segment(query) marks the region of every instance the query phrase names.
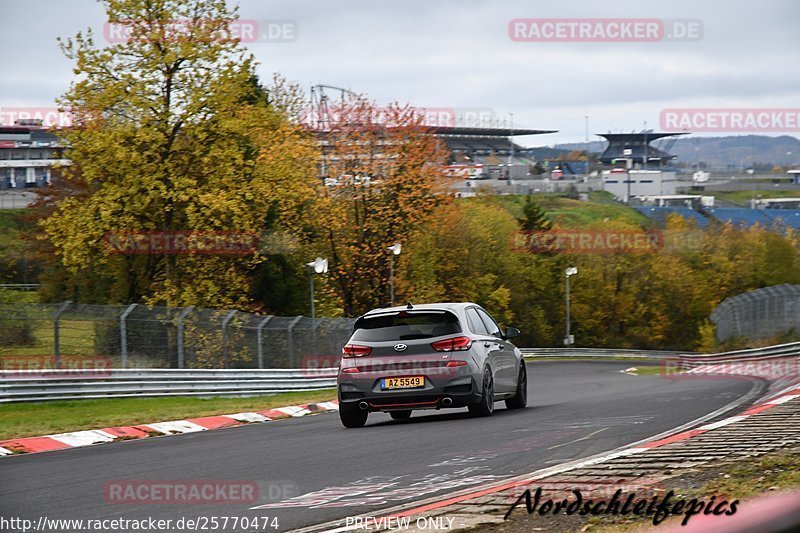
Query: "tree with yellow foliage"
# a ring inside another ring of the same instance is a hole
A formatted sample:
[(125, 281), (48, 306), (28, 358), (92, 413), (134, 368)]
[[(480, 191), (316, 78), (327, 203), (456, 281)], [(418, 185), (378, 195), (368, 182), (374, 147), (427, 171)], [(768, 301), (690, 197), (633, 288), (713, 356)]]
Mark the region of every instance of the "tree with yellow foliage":
[(315, 151), (309, 135), (288, 119), (293, 90), (280, 83), (269, 92), (260, 86), (254, 72), (255, 62), (232, 34), (230, 25), (239, 15), (222, 0), (104, 0), (108, 23), (125, 27), (128, 41), (97, 48), (90, 30), (60, 43), (67, 57), (75, 62), (76, 80), (59, 102), (74, 114), (76, 127), (63, 132), (73, 166), (64, 170), (65, 181), (85, 192), (79, 196), (60, 196), (40, 223), (60, 262), (74, 275), (102, 278), (108, 300), (172, 305), (247, 306), (254, 268), (264, 257), (256, 250), (244, 255), (204, 254), (156, 254), (130, 255), (109, 253), (106, 236), (115, 232), (239, 232), (257, 234), (280, 225), (302, 226), (316, 194)]

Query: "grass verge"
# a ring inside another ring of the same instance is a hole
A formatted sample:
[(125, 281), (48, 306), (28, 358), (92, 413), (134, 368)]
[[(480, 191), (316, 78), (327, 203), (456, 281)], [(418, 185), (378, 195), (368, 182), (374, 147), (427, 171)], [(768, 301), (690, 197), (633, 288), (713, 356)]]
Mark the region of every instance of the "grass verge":
[(159, 398), (120, 398), (116, 399), (18, 403), (0, 405), (0, 439), (5, 439), (35, 436), (72, 431), (141, 424), (215, 415), (262, 410), (290, 405), (328, 401), (336, 398), (335, 389), (284, 393), (274, 395), (248, 398), (212, 398), (208, 399), (187, 397)]

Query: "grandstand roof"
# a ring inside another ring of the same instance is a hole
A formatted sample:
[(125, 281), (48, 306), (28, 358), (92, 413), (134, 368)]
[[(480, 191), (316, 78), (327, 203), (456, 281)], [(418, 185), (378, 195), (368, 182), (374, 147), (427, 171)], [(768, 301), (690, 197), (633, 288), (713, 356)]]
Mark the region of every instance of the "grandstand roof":
[[(651, 145), (653, 141), (667, 137), (686, 135), (686, 132), (658, 132), (647, 131), (635, 133), (615, 133), (597, 134), (608, 140), (608, 145), (600, 158), (601, 163), (612, 164), (615, 160), (629, 158), (640, 163), (648, 163), (652, 161), (668, 162), (676, 157)], [(631, 150), (630, 155), (625, 155), (625, 150)]]
[(456, 135), (471, 136), (494, 137), (506, 137), (555, 133), (559, 130), (538, 130), (534, 129), (502, 128), (460, 127), (462, 126), (435, 126), (429, 128), (435, 135)]

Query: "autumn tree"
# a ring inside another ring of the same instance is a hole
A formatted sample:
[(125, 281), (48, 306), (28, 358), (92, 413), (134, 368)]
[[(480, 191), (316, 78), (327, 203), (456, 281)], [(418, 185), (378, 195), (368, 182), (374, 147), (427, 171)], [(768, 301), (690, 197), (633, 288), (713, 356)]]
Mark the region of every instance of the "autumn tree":
[(451, 202), (452, 194), (447, 189), (441, 166), (446, 160), (447, 153), (440, 141), (424, 127), (421, 116), (413, 107), (396, 105), (381, 108), (363, 98), (352, 98), (342, 102), (333, 115), (338, 118), (321, 136), (323, 151), (320, 167), (326, 186), (325, 208), (320, 211), (320, 218), (325, 221), (324, 236), (330, 258), (333, 289), (339, 298), (345, 315), (355, 316), (373, 307), (389, 304), (389, 246), (406, 241), (411, 233), (443, 206)]
[(86, 194), (62, 198), (40, 223), (60, 262), (75, 275), (95, 276), (97, 272), (111, 272), (108, 300), (157, 304), (221, 306), (249, 304), (253, 270), (265, 257), (257, 251), (243, 256), (217, 255), (136, 255), (110, 254), (103, 239), (111, 232), (174, 231), (226, 231), (259, 233), (278, 226), (302, 226), (315, 194), (313, 142), (303, 130), (288, 119), (292, 91), (283, 86), (267, 92), (257, 81), (253, 57), (246, 53), (229, 29), (238, 14), (221, 0), (105, 0), (108, 23), (125, 27), (128, 41), (97, 47), (90, 30), (60, 43), (67, 57), (75, 62), (76, 80), (59, 102), (74, 113), (76, 127), (63, 132), (73, 166), (65, 171), (65, 180), (77, 182)]

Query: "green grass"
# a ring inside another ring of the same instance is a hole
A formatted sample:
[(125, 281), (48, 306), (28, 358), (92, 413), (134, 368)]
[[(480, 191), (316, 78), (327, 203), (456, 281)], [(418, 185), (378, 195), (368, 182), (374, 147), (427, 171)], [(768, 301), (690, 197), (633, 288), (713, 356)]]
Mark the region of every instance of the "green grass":
[[(561, 227), (578, 228), (602, 222), (613, 220), (622, 220), (637, 226), (647, 226), (647, 218), (635, 210), (618, 203), (613, 200), (610, 194), (600, 191), (590, 193), (589, 201), (584, 201), (568, 198), (561, 193), (543, 193), (534, 195), (536, 200), (546, 212), (550, 221)], [(527, 195), (503, 195), (495, 196), (463, 199), (464, 202), (478, 201), (489, 202), (505, 209), (516, 218), (522, 217), (522, 209)]]
[(761, 197), (765, 199), (770, 198), (789, 198), (800, 197), (800, 191), (792, 190), (760, 190), (750, 191), (745, 191), (721, 192), (710, 191), (706, 194), (712, 195), (717, 199), (726, 201), (749, 208), (751, 199)]
[(206, 416), (263, 410), (276, 407), (334, 400), (336, 395), (334, 388), (317, 391), (296, 392), (249, 398), (212, 398), (208, 399), (185, 397), (163, 398), (121, 398), (115, 399), (6, 404), (0, 405), (0, 439), (18, 438), (28, 436), (37, 436), (62, 432), (141, 424)]

